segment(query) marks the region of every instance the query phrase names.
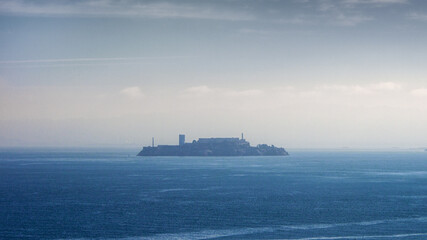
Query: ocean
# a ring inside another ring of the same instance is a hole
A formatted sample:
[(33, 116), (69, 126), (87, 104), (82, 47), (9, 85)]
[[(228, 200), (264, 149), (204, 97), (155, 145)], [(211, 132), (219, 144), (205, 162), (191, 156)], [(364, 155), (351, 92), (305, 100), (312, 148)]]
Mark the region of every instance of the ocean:
[(355, 239), (427, 239), (427, 152), (413, 152), (290, 151), (289, 157), (136, 157), (137, 150), (1, 149), (0, 154), (0, 239), (214, 239), (292, 239), (296, 240)]

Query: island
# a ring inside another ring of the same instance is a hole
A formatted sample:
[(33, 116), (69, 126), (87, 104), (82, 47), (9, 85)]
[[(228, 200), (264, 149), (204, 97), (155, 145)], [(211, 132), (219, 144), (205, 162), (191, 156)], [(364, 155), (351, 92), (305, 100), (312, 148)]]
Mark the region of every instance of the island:
[(152, 146), (146, 146), (139, 152), (137, 156), (286, 156), (290, 154), (282, 147), (275, 147), (274, 145), (260, 144), (255, 147), (250, 145), (243, 137), (243, 133), (241, 138), (236, 137), (226, 138), (199, 138), (197, 141), (195, 140), (190, 143), (185, 143), (185, 134), (179, 134), (179, 145), (162, 145), (154, 146), (154, 137), (152, 140)]

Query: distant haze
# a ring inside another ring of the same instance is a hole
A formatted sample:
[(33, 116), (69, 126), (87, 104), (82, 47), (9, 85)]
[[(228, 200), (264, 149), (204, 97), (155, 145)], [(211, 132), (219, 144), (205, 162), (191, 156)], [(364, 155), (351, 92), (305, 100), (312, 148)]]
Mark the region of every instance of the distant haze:
[(242, 132), (251, 144), (265, 143), (290, 148), (402, 148), (427, 147), (427, 2), (422, 0), (300, 0), (278, 1), (237, 0), (193, 1), (139, 1), (127, 0), (49, 1), (1, 0), (0, 5), (0, 147), (133, 147), (151, 144), (151, 137), (155, 137), (157, 144), (178, 144), (178, 134), (185, 133), (187, 142), (200, 137), (239, 137)]

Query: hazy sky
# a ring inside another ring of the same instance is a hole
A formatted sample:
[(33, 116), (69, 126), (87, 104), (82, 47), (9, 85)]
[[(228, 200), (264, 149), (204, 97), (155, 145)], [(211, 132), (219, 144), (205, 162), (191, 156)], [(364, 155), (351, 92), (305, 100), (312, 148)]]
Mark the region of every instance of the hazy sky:
[(208, 0), (146, 1), (122, 0), (50, 1), (0, 0), (0, 146), (90, 146), (136, 146), (149, 145), (153, 135), (159, 144), (178, 144), (178, 133), (186, 133), (188, 140), (203, 137), (238, 137), (242, 131), (252, 144), (265, 143), (292, 148), (326, 148), (345, 147), (356, 148), (427, 147), (427, 1), (421, 0), (274, 0)]

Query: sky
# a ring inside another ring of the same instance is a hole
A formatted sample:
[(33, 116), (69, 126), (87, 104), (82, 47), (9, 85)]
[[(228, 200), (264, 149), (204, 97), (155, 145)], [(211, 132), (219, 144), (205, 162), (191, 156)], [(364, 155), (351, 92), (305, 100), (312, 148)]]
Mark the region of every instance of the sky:
[(242, 132), (252, 145), (263, 143), (292, 148), (427, 148), (427, 2), (422, 0), (216, 0), (145, 1), (127, 0), (88, 0), (84, 1), (58, 0), (0, 0), (0, 147), (139, 147), (151, 144), (151, 138), (155, 136), (156, 144), (178, 144), (178, 134), (185, 133), (188, 141), (202, 137), (238, 137)]

